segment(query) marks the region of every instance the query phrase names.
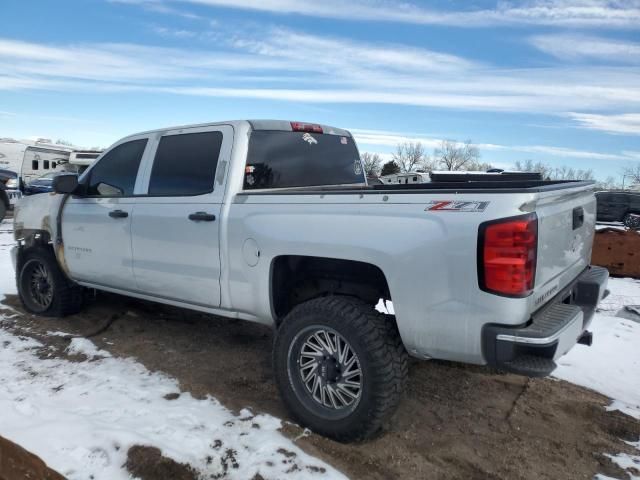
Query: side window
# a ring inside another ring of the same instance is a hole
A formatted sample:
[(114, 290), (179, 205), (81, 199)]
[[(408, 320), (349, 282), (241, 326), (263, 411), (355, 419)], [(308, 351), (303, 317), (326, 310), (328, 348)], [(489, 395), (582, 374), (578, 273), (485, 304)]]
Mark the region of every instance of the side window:
[(39, 167), (38, 162), (39, 164), (38, 160), (32, 160), (32, 170), (38, 170)]
[(49, 169), (49, 163), (51, 163), (47, 160), (44, 160), (43, 163), (43, 169)]
[(213, 191), (215, 174), (224, 134), (218, 131), (208, 132), (163, 136), (159, 143), (151, 174), (148, 193), (152, 195), (170, 196), (193, 195), (205, 194)]
[(124, 143), (118, 146), (106, 154), (95, 166), (90, 173), (87, 191), (88, 195), (101, 196), (132, 196), (140, 162), (147, 143), (147, 139), (141, 139)]

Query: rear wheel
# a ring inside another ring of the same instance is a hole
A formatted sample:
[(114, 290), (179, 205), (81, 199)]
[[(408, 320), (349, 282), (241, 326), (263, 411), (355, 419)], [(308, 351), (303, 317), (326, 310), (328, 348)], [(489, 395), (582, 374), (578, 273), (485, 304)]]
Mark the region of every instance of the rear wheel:
[(623, 222), (625, 226), (631, 229), (639, 229), (640, 227), (640, 214), (635, 214), (627, 213), (623, 219)]
[(394, 411), (399, 403), (407, 376), (407, 354), (400, 339), (395, 323), (376, 311), (369, 305), (355, 298), (334, 296), (315, 299), (296, 306), (284, 320), (275, 339), (274, 350), (274, 369), (278, 386), (285, 404), (296, 420), (316, 432), (340, 441), (354, 441), (366, 439), (379, 431), (383, 423)]
[(36, 247), (25, 251), (21, 256), (19, 267), (17, 271), (17, 282), (18, 292), (23, 305), (27, 311), (44, 316), (60, 317), (80, 312), (82, 305), (82, 288), (69, 281), (60, 268), (54, 255), (50, 248), (44, 247)]

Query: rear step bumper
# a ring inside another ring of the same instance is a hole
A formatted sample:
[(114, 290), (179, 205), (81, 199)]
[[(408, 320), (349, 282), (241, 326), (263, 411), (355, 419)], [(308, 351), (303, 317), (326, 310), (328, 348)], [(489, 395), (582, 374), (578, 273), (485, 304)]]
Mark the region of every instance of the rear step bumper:
[(577, 343), (590, 344), (592, 335), (586, 329), (590, 323), (598, 303), (608, 293), (606, 289), (609, 275), (605, 268), (590, 266), (550, 302), (533, 315), (527, 324), (517, 327), (495, 324), (487, 324), (483, 329), (483, 354), (488, 365), (510, 372), (535, 377), (542, 377), (550, 374), (556, 367), (555, 361), (569, 350)]

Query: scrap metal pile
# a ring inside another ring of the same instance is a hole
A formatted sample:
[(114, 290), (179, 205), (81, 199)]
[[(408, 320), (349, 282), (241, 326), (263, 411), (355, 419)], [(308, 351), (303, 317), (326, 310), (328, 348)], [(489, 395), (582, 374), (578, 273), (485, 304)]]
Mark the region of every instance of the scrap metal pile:
[(608, 269), (611, 275), (636, 278), (640, 278), (640, 215), (633, 215), (635, 221), (632, 228), (607, 227), (596, 231), (593, 248), (592, 259), (592, 264), (605, 267)]

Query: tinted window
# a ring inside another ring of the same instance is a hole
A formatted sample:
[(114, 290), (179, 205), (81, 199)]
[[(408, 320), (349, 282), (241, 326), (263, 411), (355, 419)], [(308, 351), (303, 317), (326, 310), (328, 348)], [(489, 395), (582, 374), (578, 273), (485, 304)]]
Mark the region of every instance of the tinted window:
[(32, 160), (32, 170), (38, 170), (38, 162), (39, 164), (38, 160)]
[(149, 194), (171, 196), (204, 194), (213, 191), (215, 173), (224, 134), (220, 132), (204, 132), (199, 133), (165, 136), (161, 138), (154, 162), (149, 185)]
[(365, 183), (364, 174), (357, 149), (352, 138), (338, 135), (280, 131), (255, 131), (251, 133), (244, 183), (244, 189), (274, 188)]
[(124, 143), (118, 146), (106, 154), (95, 166), (90, 173), (88, 188), (88, 195), (109, 196), (132, 196), (140, 162), (147, 143), (147, 139), (141, 139)]

